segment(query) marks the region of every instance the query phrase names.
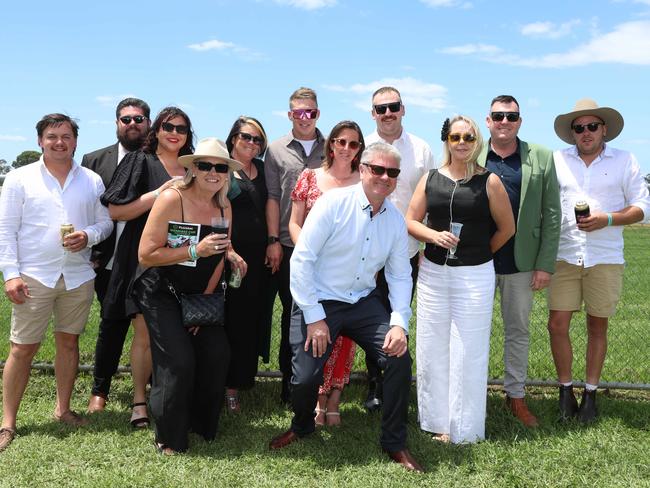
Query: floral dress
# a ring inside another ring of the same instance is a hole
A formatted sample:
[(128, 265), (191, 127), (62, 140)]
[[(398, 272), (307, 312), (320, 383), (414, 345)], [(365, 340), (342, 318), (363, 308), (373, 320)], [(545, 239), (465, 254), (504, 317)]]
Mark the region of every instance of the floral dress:
[[(328, 395), (332, 388), (338, 389), (342, 389), (349, 381), (350, 372), (353, 365), (356, 345), (351, 339), (343, 335), (339, 335), (334, 344), (330, 355), (324, 367), (323, 374), (323, 383), (319, 389), (319, 395)], [(322, 195), (322, 191), (317, 187), (317, 177), (315, 171), (311, 169), (305, 169), (300, 175), (290, 197), (292, 201), (305, 201), (305, 218), (318, 198)]]

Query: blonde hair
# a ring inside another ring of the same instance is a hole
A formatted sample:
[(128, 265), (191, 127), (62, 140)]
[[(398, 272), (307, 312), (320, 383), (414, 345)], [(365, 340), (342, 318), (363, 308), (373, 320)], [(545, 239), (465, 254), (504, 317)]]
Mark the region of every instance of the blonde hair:
[[(229, 201), (227, 197), (229, 189), (230, 179), (229, 177), (225, 179), (224, 184), (220, 190), (219, 190), (213, 195), (212, 200), (213, 205), (217, 208), (225, 208), (229, 207)], [(193, 162), (191, 166), (188, 168), (185, 175), (181, 181), (174, 184), (175, 187), (181, 190), (187, 190), (193, 186), (195, 177), (192, 170)], [(233, 171), (229, 171), (229, 176)]]
[[(456, 122), (460, 121), (464, 122), (470, 126), (470, 131), (473, 132), (476, 138), (473, 149), (468, 155), (465, 161), (466, 167), (466, 175), (462, 182), (467, 183), (475, 174), (483, 174), (486, 170), (478, 164), (477, 159), (483, 147), (483, 139), (479, 128), (475, 121), (469, 117), (462, 115), (457, 115), (449, 120), (449, 129)], [(441, 168), (451, 164), (451, 153), (449, 147), (449, 141), (445, 140), (443, 147), (443, 156)]]

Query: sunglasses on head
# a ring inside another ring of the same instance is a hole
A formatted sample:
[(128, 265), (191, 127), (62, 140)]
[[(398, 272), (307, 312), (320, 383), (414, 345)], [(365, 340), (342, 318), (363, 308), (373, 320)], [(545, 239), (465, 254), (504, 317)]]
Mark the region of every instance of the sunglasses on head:
[(452, 133), (448, 135), (448, 141), (453, 144), (457, 144), (462, 140), (467, 143), (472, 143), (476, 141), (476, 136), (470, 133), (462, 133), (464, 134), (456, 133)]
[(291, 112), (293, 118), (302, 120), (303, 119), (315, 119), (318, 114), (318, 109), (292, 109)]
[(331, 140), (333, 144), (342, 149), (348, 147), (352, 150), (356, 150), (360, 148), (362, 144), (358, 141), (351, 140), (349, 141), (343, 138), (335, 138)]
[(382, 176), (386, 173), (389, 178), (397, 178), (400, 173), (400, 168), (387, 168), (383, 166), (366, 163), (361, 163), (368, 167), (371, 171), (373, 175), (378, 176)]
[(229, 169), (228, 165), (224, 163), (218, 163), (214, 164), (206, 161), (194, 161), (193, 163), (197, 168), (199, 170), (204, 172), (208, 172), (214, 169), (216, 173), (228, 173)]
[(171, 133), (175, 130), (179, 135), (184, 135), (188, 134), (190, 128), (186, 125), (177, 125), (167, 122), (163, 122), (161, 125), (162, 130), (166, 132)]
[(492, 120), (496, 122), (500, 122), (506, 119), (510, 122), (515, 122), (519, 120), (520, 116), (520, 112), (491, 112), (490, 116)]
[(599, 126), (605, 124), (602, 122), (594, 122), (590, 123), (581, 125), (578, 124), (572, 125), (572, 129), (576, 134), (580, 134), (584, 132), (585, 128), (589, 130), (589, 132), (593, 132), (592, 133), (597, 131)]
[(374, 105), (374, 109), (377, 114), (381, 115), (385, 114), (389, 110), (393, 113), (399, 112), (402, 106), (401, 101), (393, 102), (384, 104)]
[(240, 139), (246, 142), (252, 143), (259, 146), (262, 146), (264, 142), (263, 138), (258, 136), (254, 136), (251, 134), (243, 132), (239, 132), (238, 135)]
[(144, 122), (144, 121), (148, 119), (144, 116), (140, 115), (135, 115), (137, 116), (123, 116), (118, 119), (125, 125), (129, 125), (132, 121), (136, 123), (136, 124), (140, 124)]

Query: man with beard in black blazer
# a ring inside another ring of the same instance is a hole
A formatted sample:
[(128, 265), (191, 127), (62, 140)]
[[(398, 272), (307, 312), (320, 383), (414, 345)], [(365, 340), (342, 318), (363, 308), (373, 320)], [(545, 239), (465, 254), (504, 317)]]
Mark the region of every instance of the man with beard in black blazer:
[[(126, 154), (141, 148), (150, 127), (150, 106), (145, 102), (136, 98), (126, 98), (119, 103), (116, 109), (117, 143), (84, 155), (81, 164), (100, 175), (106, 188), (108, 188), (116, 168)], [(92, 413), (104, 410), (109, 393), (112, 376), (116, 373), (130, 321), (128, 317), (117, 319), (101, 319), (95, 353), (94, 377), (92, 391), (88, 406), (88, 412)], [(112, 267), (112, 259), (116, 243), (124, 226), (123, 222), (117, 222), (110, 237), (93, 248), (92, 259), (96, 271), (95, 288), (98, 300), (102, 304), (109, 281)], [(146, 407), (142, 406), (143, 412), (134, 412), (135, 417), (146, 417)]]

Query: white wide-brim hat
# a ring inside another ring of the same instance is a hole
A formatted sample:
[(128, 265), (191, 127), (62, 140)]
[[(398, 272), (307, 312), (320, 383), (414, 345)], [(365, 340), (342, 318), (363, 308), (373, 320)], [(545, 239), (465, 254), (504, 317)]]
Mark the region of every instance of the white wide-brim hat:
[(201, 140), (197, 145), (194, 154), (182, 156), (178, 158), (178, 162), (183, 166), (189, 169), (193, 162), (205, 158), (215, 158), (229, 165), (231, 171), (241, 170), (244, 166), (239, 162), (230, 158), (227, 148), (225, 143), (217, 138), (210, 137)]
[(577, 101), (574, 108), (571, 112), (557, 116), (554, 123), (554, 128), (557, 136), (565, 142), (571, 145), (575, 144), (572, 132), (572, 124), (575, 119), (587, 115), (592, 115), (601, 119), (607, 128), (606, 134), (603, 141), (607, 142), (613, 140), (620, 134), (624, 126), (624, 120), (621, 114), (617, 111), (609, 107), (599, 107), (594, 100), (587, 98)]

